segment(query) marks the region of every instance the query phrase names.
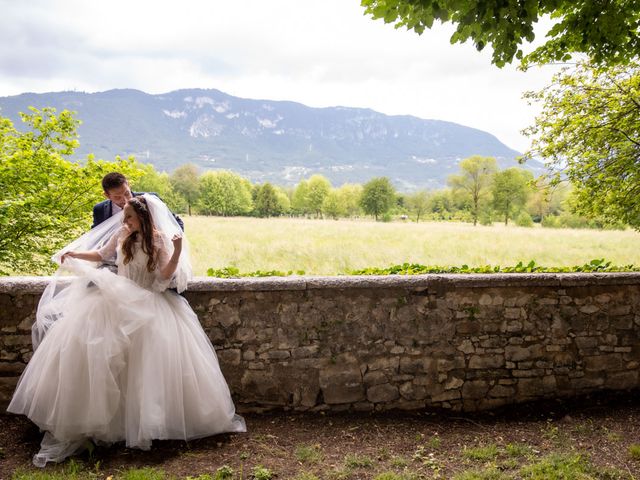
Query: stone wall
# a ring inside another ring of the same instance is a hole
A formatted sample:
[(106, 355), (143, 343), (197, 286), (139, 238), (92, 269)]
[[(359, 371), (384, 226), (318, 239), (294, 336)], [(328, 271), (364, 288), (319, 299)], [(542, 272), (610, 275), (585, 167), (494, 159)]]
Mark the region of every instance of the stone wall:
[[(623, 390), (640, 387), (640, 273), (610, 274), (532, 274), (391, 276), (381, 277), (302, 277), (226, 280), (201, 278), (191, 283), (186, 296), (216, 348), (239, 411), (279, 408), (302, 410), (370, 410), (439, 408), (474, 411), (550, 397), (569, 397), (604, 389)], [(31, 355), (30, 328), (39, 296), (48, 280), (44, 278), (0, 277), (0, 403), (7, 404), (17, 379)]]

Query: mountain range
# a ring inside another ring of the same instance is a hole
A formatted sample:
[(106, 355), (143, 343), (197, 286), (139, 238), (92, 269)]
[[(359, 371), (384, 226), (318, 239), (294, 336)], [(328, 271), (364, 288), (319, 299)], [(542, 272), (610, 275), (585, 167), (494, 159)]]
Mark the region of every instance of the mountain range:
[[(343, 107), (313, 108), (296, 102), (247, 99), (232, 96), (215, 89), (185, 89), (162, 94), (149, 94), (129, 88), (95, 93), (70, 91), (38, 94), (28, 93), (0, 98), (0, 115), (10, 118), (21, 129), (18, 112), (27, 110), (29, 106), (73, 110), (82, 123), (78, 129), (80, 144), (73, 159), (81, 159), (92, 153), (98, 158), (110, 160), (116, 156), (134, 155), (138, 160), (151, 163), (159, 170), (171, 171), (178, 166), (191, 161), (202, 169), (229, 169), (244, 176), (253, 182), (269, 181), (281, 185), (291, 185), (315, 173), (323, 174), (336, 186), (348, 182), (363, 183), (374, 177), (387, 176), (402, 191), (445, 186), (447, 175), (457, 172), (459, 160), (475, 154), (495, 157), (502, 168), (517, 165), (515, 159), (520, 153), (508, 147), (488, 132), (445, 121), (421, 119), (413, 116), (390, 116), (368, 109)], [(543, 170), (543, 163), (530, 161), (524, 166), (538, 174)]]

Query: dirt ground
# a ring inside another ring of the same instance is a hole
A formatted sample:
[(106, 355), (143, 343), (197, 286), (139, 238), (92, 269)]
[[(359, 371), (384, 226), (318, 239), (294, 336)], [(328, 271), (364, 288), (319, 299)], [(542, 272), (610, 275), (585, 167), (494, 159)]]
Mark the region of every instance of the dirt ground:
[[(502, 411), (477, 415), (448, 414), (443, 412), (352, 414), (329, 415), (279, 412), (245, 415), (248, 428), (247, 434), (220, 435), (187, 443), (182, 441), (156, 441), (149, 452), (128, 449), (120, 444), (109, 447), (96, 447), (91, 454), (85, 453), (77, 457), (99, 478), (105, 478), (131, 468), (154, 467), (178, 478), (213, 473), (224, 464), (233, 467), (234, 478), (251, 478), (251, 471), (259, 465), (270, 469), (278, 479), (313, 478), (312, 474), (321, 479), (372, 479), (382, 472), (390, 471), (415, 475), (411, 478), (449, 478), (465, 470), (485, 467), (489, 462), (501, 469), (516, 472), (519, 466), (554, 452), (585, 454), (597, 468), (615, 468), (627, 478), (640, 478), (640, 456), (635, 460), (628, 450), (631, 445), (640, 445), (640, 391), (625, 394), (593, 396), (567, 402), (551, 402), (516, 406)], [(9, 479), (16, 470), (31, 470), (31, 456), (37, 452), (41, 435), (36, 427), (23, 417), (0, 415), (0, 479)], [(46, 468), (52, 472), (64, 467), (53, 466)], [(497, 447), (498, 453), (491, 454), (491, 446)], [(507, 451), (517, 453), (509, 458)], [(489, 452), (480, 449), (489, 446)]]

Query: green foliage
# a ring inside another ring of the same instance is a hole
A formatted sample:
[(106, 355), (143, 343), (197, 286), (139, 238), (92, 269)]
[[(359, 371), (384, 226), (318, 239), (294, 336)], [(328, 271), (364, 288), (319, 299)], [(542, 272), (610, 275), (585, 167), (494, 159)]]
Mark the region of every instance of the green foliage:
[(493, 444), (483, 446), (468, 448), (463, 449), (463, 457), (467, 459), (478, 461), (486, 461), (495, 459), (499, 454), (497, 445)]
[(628, 452), (630, 456), (633, 460), (640, 461), (640, 445), (638, 444), (633, 444), (628, 447)]
[(347, 454), (345, 457), (344, 463), (347, 468), (369, 468), (373, 466), (373, 462), (371, 458), (365, 455), (353, 454)]
[(84, 469), (84, 465), (80, 462), (74, 459), (70, 459), (60, 470), (54, 472), (50, 472), (42, 470), (36, 471), (24, 471), (20, 469), (16, 471), (12, 474), (12, 480), (77, 480), (95, 477), (95, 474)]
[(395, 203), (395, 190), (390, 181), (387, 177), (379, 177), (371, 180), (364, 185), (362, 195), (360, 201), (360, 205), (365, 214), (372, 215), (378, 221), (378, 217), (388, 212)]
[[(405, 27), (419, 34), (432, 27), (434, 21), (445, 23), (450, 22), (456, 25), (456, 30), (450, 39), (451, 43), (463, 43), (470, 39), (479, 52), (489, 45), (493, 49), (492, 62), (499, 67), (512, 62), (514, 58), (522, 60), (523, 67), (533, 63), (545, 63), (569, 60), (573, 54), (584, 54), (599, 64), (624, 64), (637, 57), (640, 47), (640, 10), (634, 0), (615, 0), (607, 2), (595, 2), (584, 0), (544, 0), (534, 1), (512, 0), (491, 1), (455, 0), (426, 1), (418, 0), (361, 0), (361, 4), (374, 19), (382, 19), (387, 23), (395, 23), (396, 28)], [(521, 44), (534, 41), (534, 26), (544, 15), (551, 15), (555, 22), (546, 35), (547, 41), (525, 57)]]
[(623, 272), (640, 271), (640, 267), (635, 267), (634, 265), (616, 266), (604, 261), (604, 259), (595, 259), (587, 264), (581, 266), (565, 267), (545, 267), (537, 265), (533, 260), (526, 264), (519, 262), (516, 266), (510, 267), (493, 266), (489, 265), (478, 267), (469, 267), (468, 265), (456, 266), (428, 266), (417, 264), (412, 264), (406, 263), (386, 268), (369, 267), (369, 268), (351, 271), (350, 275), (409, 275), (426, 274), (449, 273), (463, 274), (478, 273), (488, 274), (495, 273), (569, 273), (582, 272), (586, 273), (601, 272)]
[(401, 474), (391, 471), (383, 472), (375, 476), (373, 480), (411, 480), (418, 479), (423, 477), (417, 474), (409, 473), (401, 473)]
[(232, 479), (234, 474), (234, 469), (231, 467), (227, 465), (222, 465), (224, 466), (218, 468), (216, 471), (215, 475), (214, 480), (223, 480)]
[(304, 463), (317, 463), (322, 460), (323, 455), (321, 449), (319, 445), (301, 445), (296, 448), (295, 454), (298, 461)]
[(210, 171), (202, 174), (199, 178), (199, 192), (198, 209), (202, 214), (228, 216), (246, 214), (252, 210), (253, 206), (250, 184), (244, 179), (235, 173), (228, 171)]
[(20, 114), (27, 127), (26, 131), (20, 133), (8, 119), (0, 117), (0, 232), (0, 274), (40, 274), (52, 271), (54, 267), (49, 258), (51, 254), (89, 228), (91, 224), (91, 207), (104, 198), (100, 184), (103, 175), (116, 169), (135, 181), (140, 173), (133, 159), (112, 162), (96, 161), (90, 157), (84, 165), (67, 161), (65, 157), (70, 156), (78, 145), (76, 130), (78, 122), (69, 111), (63, 111), (58, 114), (54, 108), (39, 110), (32, 108), (28, 114)]
[(315, 213), (316, 217), (322, 217), (322, 210), (324, 202), (331, 189), (331, 185), (328, 179), (321, 175), (314, 175), (307, 181), (307, 187), (308, 189), (306, 193), (307, 211)]
[(254, 204), (254, 210), (259, 217), (268, 217), (280, 215), (283, 211), (282, 207), (275, 188), (268, 182), (260, 186), (256, 186), (256, 194)]
[(338, 188), (337, 191), (339, 200), (342, 206), (342, 209), (346, 217), (352, 217), (359, 216), (361, 212), (360, 205), (360, 199), (362, 195), (363, 187), (359, 184), (345, 184)]
[(470, 470), (462, 472), (454, 476), (452, 480), (510, 480), (513, 478), (507, 474), (502, 472), (495, 466), (491, 466), (480, 470)]
[(532, 218), (531, 217), (527, 212), (523, 211), (516, 217), (516, 218), (515, 222), (517, 226), (524, 227), (533, 227), (534, 223)]
[(122, 480), (165, 480), (167, 477), (164, 471), (153, 468), (147, 467), (146, 468), (126, 470), (122, 476)]
[(421, 217), (428, 211), (429, 203), (429, 195), (426, 190), (422, 190), (408, 195), (405, 198), (405, 205), (407, 209), (412, 215), (415, 219), (416, 222), (419, 222)]
[(294, 480), (320, 480), (320, 478), (316, 476), (316, 475), (310, 472), (300, 472), (295, 478), (294, 476)]
[(578, 454), (562, 454), (554, 453), (536, 462), (521, 469), (522, 478), (528, 480), (582, 480), (599, 477), (592, 476), (594, 469), (586, 457)]
[(523, 207), (527, 200), (529, 191), (528, 182), (532, 181), (533, 177), (530, 172), (524, 170), (516, 167), (513, 167), (496, 173), (493, 177), (492, 193), (493, 197), (493, 208), (504, 220), (506, 226), (510, 218)]
[(337, 219), (340, 217), (346, 216), (346, 211), (340, 195), (337, 190), (331, 190), (327, 195), (324, 200), (322, 206), (322, 211), (324, 215), (330, 218)]
[(184, 197), (176, 192), (173, 187), (169, 175), (165, 172), (157, 172), (152, 164), (143, 164), (139, 163), (138, 167), (143, 173), (136, 181), (129, 181), (132, 191), (149, 192), (157, 193), (159, 197), (163, 200), (172, 211), (181, 213), (187, 211), (187, 203)]
[(184, 199), (187, 205), (187, 211), (190, 216), (192, 212), (191, 208), (197, 201), (199, 196), (198, 167), (193, 164), (184, 164), (174, 170), (169, 179), (174, 192)]
[(448, 183), (452, 188), (454, 194), (460, 192), (469, 198), (471, 205), (471, 213), (474, 225), (477, 224), (481, 211), (482, 205), (486, 200), (490, 193), (490, 189), (492, 182), (492, 178), (498, 169), (496, 160), (492, 157), (484, 157), (477, 155), (464, 159), (460, 164), (461, 174), (448, 176)]
[(252, 478), (255, 480), (269, 480), (274, 477), (274, 473), (269, 469), (265, 467), (258, 465), (253, 468), (252, 473)]
[(301, 180), (298, 184), (295, 189), (292, 196), (291, 204), (291, 208), (293, 212), (299, 215), (306, 215), (309, 211), (309, 206), (308, 197), (309, 189), (308, 184), (306, 180)]
[(286, 272), (275, 270), (266, 271), (258, 270), (253, 272), (241, 273), (237, 267), (230, 266), (219, 269), (208, 268), (207, 272), (207, 276), (222, 278), (258, 277), (286, 276), (297, 275), (303, 275), (306, 273), (301, 270), (293, 271), (291, 270)]
[(529, 456), (533, 454), (533, 449), (528, 445), (524, 444), (512, 443), (508, 443), (505, 448), (506, 452), (509, 457), (525, 457)]
[(542, 157), (552, 162), (553, 171), (553, 181), (556, 185), (566, 176), (574, 188), (577, 212), (590, 218), (601, 216), (640, 229), (640, 202), (636, 201), (640, 193), (640, 165), (638, 161), (640, 121), (640, 63), (634, 62), (626, 66), (603, 68), (580, 62), (574, 68), (567, 68), (555, 76), (551, 85), (540, 92), (530, 92), (526, 94), (530, 101), (542, 103), (542, 113), (537, 117), (534, 125), (524, 132), (533, 138), (532, 147), (525, 157)]

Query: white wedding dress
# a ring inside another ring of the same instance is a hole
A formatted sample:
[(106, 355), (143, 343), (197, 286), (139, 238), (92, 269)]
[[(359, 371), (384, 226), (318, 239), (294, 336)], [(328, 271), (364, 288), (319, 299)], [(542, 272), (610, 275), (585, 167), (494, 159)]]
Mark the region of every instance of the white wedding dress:
[[(131, 261), (125, 265), (122, 260), (121, 243), (123, 235), (120, 229), (99, 252), (104, 259), (115, 256), (118, 274), (75, 259), (67, 259), (64, 265), (78, 275), (47, 307), (57, 315), (19, 380), (8, 411), (25, 415), (47, 433), (33, 462), (42, 467), (48, 461), (60, 461), (81, 449), (88, 439), (109, 443), (125, 440), (127, 447), (150, 449), (152, 439), (193, 439), (224, 432), (246, 432), (244, 420), (236, 414), (227, 384), (220, 370), (216, 354), (197, 317), (184, 298), (167, 288), (169, 282), (160, 281), (157, 271), (148, 272), (146, 255), (137, 244)], [(159, 234), (154, 241), (160, 252), (158, 265), (167, 264), (171, 242)]]

